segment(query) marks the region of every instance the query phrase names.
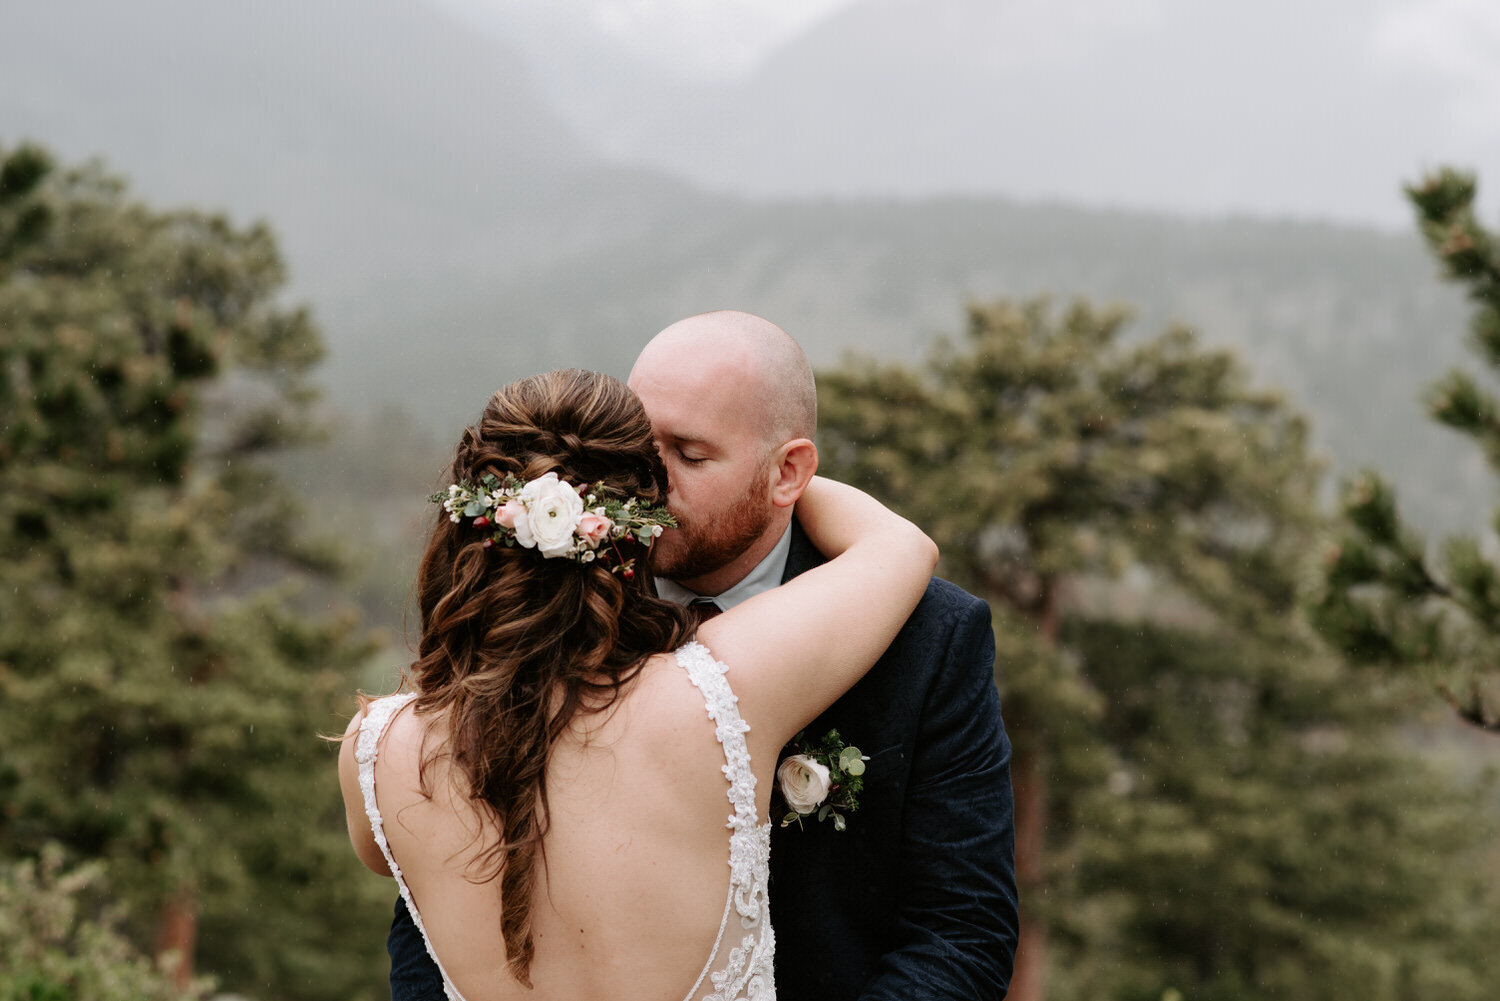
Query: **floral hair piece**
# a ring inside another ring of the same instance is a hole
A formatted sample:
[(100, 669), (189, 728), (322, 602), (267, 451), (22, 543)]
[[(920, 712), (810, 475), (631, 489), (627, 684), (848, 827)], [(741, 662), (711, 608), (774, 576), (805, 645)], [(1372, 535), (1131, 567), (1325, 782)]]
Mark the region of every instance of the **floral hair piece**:
[(634, 578), (634, 560), (622, 558), (616, 543), (630, 537), (648, 547), (668, 527), (676, 527), (676, 522), (664, 507), (648, 505), (632, 495), (623, 499), (605, 496), (607, 489), (602, 483), (574, 488), (551, 471), (526, 483), (511, 474), (501, 479), (490, 473), (482, 476), (479, 486), (464, 480), (428, 497), (431, 502), (440, 503), (454, 524), (471, 518), (473, 527), (490, 530), (485, 549), (497, 544), (537, 549), (544, 558), (566, 558), (582, 564), (596, 562), (628, 580)]

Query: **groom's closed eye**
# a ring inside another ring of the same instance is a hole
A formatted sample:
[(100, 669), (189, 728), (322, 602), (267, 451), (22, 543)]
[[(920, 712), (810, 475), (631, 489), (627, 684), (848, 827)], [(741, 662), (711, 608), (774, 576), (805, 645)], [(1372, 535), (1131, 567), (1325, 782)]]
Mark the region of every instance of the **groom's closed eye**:
[(672, 444), (672, 450), (680, 460), (690, 464), (697, 464), (707, 461), (711, 457), (711, 450), (699, 441), (691, 439), (680, 439)]

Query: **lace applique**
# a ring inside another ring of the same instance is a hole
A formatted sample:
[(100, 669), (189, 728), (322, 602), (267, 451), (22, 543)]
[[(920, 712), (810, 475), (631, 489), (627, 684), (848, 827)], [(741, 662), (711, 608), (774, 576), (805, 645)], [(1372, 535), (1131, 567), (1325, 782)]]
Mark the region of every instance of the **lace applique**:
[[(715, 947), (687, 1000), (695, 999), (706, 975), (714, 990), (701, 1001), (774, 1001), (774, 935), (770, 920), (767, 890), (769, 877), (770, 823), (759, 825), (755, 805), (756, 784), (744, 735), (751, 728), (739, 715), (738, 702), (725, 676), (727, 666), (715, 660), (705, 646), (691, 641), (676, 652), (677, 661), (704, 697), (709, 718), (715, 723), (715, 734), (724, 751), (726, 762), (722, 770), (729, 784), (728, 795), (733, 810), (726, 825), (731, 830), (729, 865), (731, 872), (729, 894)], [(738, 917), (742, 935), (717, 967), (732, 912)]]

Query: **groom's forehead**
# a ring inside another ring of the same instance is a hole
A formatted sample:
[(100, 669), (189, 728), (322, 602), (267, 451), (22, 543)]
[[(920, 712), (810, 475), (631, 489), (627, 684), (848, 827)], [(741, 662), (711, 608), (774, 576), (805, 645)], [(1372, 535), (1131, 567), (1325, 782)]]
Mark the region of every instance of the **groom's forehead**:
[(711, 436), (704, 433), (654, 423), (653, 428), (657, 437), (667, 440), (675, 444), (706, 444), (711, 441)]
[(678, 438), (709, 438), (721, 436), (725, 427), (743, 421), (747, 407), (736, 387), (705, 386), (696, 390), (658, 384), (641, 386), (637, 392), (647, 416), (658, 433), (669, 433)]
[(660, 421), (652, 420), (654, 436), (660, 444), (676, 447), (694, 447), (722, 451), (733, 451), (738, 447), (745, 428), (744, 422), (736, 422), (723, 419), (723, 415), (708, 416), (700, 412), (680, 414)]
[(661, 442), (677, 446), (713, 446), (721, 443), (723, 436), (714, 433), (711, 428), (700, 426), (696, 424), (684, 424), (668, 421), (660, 423), (653, 422), (653, 430), (656, 438)]

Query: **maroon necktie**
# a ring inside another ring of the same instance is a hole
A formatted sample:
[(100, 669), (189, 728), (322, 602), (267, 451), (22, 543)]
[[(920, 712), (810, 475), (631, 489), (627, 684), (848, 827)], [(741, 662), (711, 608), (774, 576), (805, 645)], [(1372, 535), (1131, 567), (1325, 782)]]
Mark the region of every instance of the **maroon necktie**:
[(721, 614), (722, 610), (713, 599), (706, 598), (698, 598), (689, 603), (689, 609), (695, 617), (697, 625), (701, 625), (705, 621)]

